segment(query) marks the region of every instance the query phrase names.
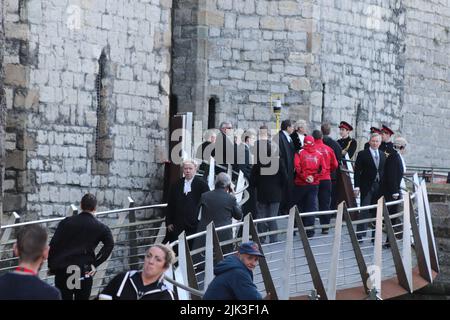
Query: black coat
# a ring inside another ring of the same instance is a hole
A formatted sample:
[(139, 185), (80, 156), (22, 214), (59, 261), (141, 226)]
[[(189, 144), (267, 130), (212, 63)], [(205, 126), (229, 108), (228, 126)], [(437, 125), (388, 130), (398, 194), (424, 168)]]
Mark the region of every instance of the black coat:
[[(286, 175), (286, 171), (284, 168), (276, 170), (274, 174), (265, 174), (264, 169), (267, 169), (275, 163), (267, 163), (267, 161), (262, 161), (261, 157), (256, 157), (256, 162), (252, 169), (250, 184), (256, 188), (257, 201), (263, 203), (268, 203), (281, 202), (282, 198), (282, 191), (288, 179)], [(267, 140), (258, 140), (255, 145), (255, 150), (259, 150), (263, 154), (267, 149), (267, 157), (271, 157), (271, 143)], [(283, 163), (279, 161), (279, 157), (270, 158), (273, 162), (277, 161), (277, 165), (283, 165)]]
[[(289, 136), (293, 139), (292, 140), (294, 145), (294, 149), (296, 153), (300, 151), (303, 147), (302, 141), (300, 140), (299, 133), (296, 131)], [(305, 134), (304, 136), (306, 136)]]
[(181, 232), (186, 230), (191, 233), (196, 231), (198, 220), (198, 211), (201, 195), (210, 190), (206, 182), (202, 179), (196, 176), (191, 183), (191, 192), (186, 195), (184, 193), (184, 184), (185, 178), (181, 178), (177, 183), (173, 185), (170, 191), (166, 213), (166, 226), (173, 224), (175, 229), (174, 232), (174, 236), (178, 236)]
[[(114, 246), (114, 241), (110, 229), (89, 212), (82, 212), (77, 215), (66, 218), (60, 222), (50, 243), (50, 249), (48, 259), (48, 265), (51, 272), (64, 269), (70, 265), (76, 265), (82, 267), (86, 265), (93, 265), (97, 267), (105, 261), (109, 256)], [(96, 255), (94, 250), (100, 242), (104, 245)]]
[[(365, 196), (370, 190), (371, 187), (376, 178), (377, 174), (377, 169), (369, 149), (361, 151), (358, 153), (354, 168), (354, 186), (360, 188), (361, 196), (362, 200)], [(380, 181), (383, 180), (385, 160), (385, 156), (383, 152), (378, 149), (379, 159), (379, 165), (378, 170)]]
[(342, 150), (346, 150), (348, 155), (351, 160), (357, 148), (357, 144), (356, 140), (350, 137), (345, 138), (347, 139), (338, 139), (337, 141), (340, 146)]
[(244, 143), (242, 143), (238, 145), (236, 144), (234, 145), (235, 159), (233, 166), (233, 170), (237, 172), (242, 171), (246, 179), (250, 179), (251, 172), (252, 170), (251, 157), (251, 153), (249, 147), (249, 146)]
[[(337, 142), (328, 136), (324, 134), (323, 139), (324, 144), (328, 146), (333, 149), (334, 153), (339, 164), (341, 164), (342, 156), (342, 149), (338, 142)], [(331, 171), (330, 177), (331, 175), (331, 180), (336, 180), (337, 178), (337, 173), (339, 169), (332, 172)]]
[(217, 136), (215, 144), (214, 154), (215, 160), (217, 164), (224, 165), (233, 164), (234, 160), (235, 160), (234, 153), (234, 142), (222, 132), (221, 132)]
[(287, 179), (282, 192), (282, 199), (280, 205), (280, 214), (288, 214), (289, 211), (293, 203), (292, 196), (294, 184), (294, 179), (295, 175), (294, 168), (294, 162), (295, 150), (293, 142), (289, 142), (285, 134), (281, 130), (279, 133), (279, 150), (280, 164), (279, 169), (285, 171), (281, 174), (287, 177)]
[(397, 151), (393, 150), (394, 152), (386, 159), (384, 169), (383, 184), (382, 182), (383, 189), (383, 193), (387, 201), (393, 201), (392, 195), (396, 193), (401, 194), (400, 185), (403, 177), (404, 171), (403, 164), (400, 156)]

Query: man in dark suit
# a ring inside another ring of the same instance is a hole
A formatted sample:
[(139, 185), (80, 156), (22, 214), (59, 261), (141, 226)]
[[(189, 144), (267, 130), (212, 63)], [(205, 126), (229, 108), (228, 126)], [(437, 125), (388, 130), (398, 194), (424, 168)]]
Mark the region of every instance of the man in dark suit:
[[(323, 136), (323, 143), (328, 146), (332, 149), (334, 153), (339, 165), (341, 164), (342, 156), (342, 149), (338, 142), (334, 140), (329, 136), (331, 132), (331, 126), (327, 121), (321, 125), (321, 129)], [(331, 172), (330, 179), (331, 177), (331, 197), (330, 210), (336, 210), (337, 206), (337, 176), (340, 171), (339, 166), (335, 171)]]
[(198, 221), (198, 208), (200, 201), (201, 195), (209, 190), (207, 183), (201, 178), (196, 176), (197, 167), (195, 162), (190, 160), (183, 161), (183, 171), (184, 177), (173, 185), (169, 194), (168, 205), (166, 213), (166, 223), (167, 229), (166, 236), (163, 242), (172, 242), (178, 239), (178, 235), (183, 231), (186, 231), (186, 236), (196, 233)]
[[(405, 168), (405, 164), (402, 155), (405, 151), (407, 141), (403, 138), (397, 137), (393, 145), (394, 147), (385, 163), (384, 174), (382, 184), (383, 190), (383, 194), (385, 197), (386, 202), (394, 201), (400, 199), (402, 194), (401, 189), (401, 184)], [(397, 238), (402, 239), (402, 233), (401, 235), (402, 228), (400, 218), (392, 218), (392, 224)], [(393, 205), (388, 207), (390, 215), (398, 213), (398, 205)], [(386, 240), (386, 246), (390, 246), (387, 238)]]
[[(370, 130), (370, 135), (374, 133), (377, 133), (381, 135), (382, 133), (381, 129), (380, 129), (376, 127), (371, 127)], [(369, 142), (366, 142), (364, 145), (364, 149), (369, 149), (370, 145), (369, 146)]]
[[(385, 161), (385, 156), (383, 152), (378, 149), (381, 143), (381, 136), (378, 134), (372, 134), (369, 141), (370, 146), (369, 149), (363, 150), (358, 153), (354, 169), (354, 192), (356, 198), (360, 193), (361, 206), (365, 206), (377, 203), (378, 199), (381, 195), (380, 185), (383, 178)], [(367, 223), (357, 224), (357, 236), (361, 243), (366, 233)], [(359, 219), (364, 219), (373, 218), (375, 215), (375, 211), (364, 210), (359, 213)], [(375, 235), (373, 230), (372, 237)], [(372, 238), (372, 244), (374, 241)]]
[[(235, 159), (234, 152), (233, 129), (233, 125), (229, 122), (225, 121), (220, 124), (220, 133), (217, 135), (214, 152), (216, 164), (218, 164), (226, 167), (233, 164)], [(227, 172), (227, 168), (223, 169), (217, 169), (217, 171), (222, 172)]]
[[(210, 222), (214, 222), (215, 228), (222, 226), (228, 225), (232, 223), (232, 218), (238, 220), (242, 220), (242, 211), (233, 194), (232, 196), (233, 191), (231, 185), (231, 178), (225, 173), (219, 173), (216, 178), (214, 190), (202, 194), (199, 205), (200, 209), (200, 220), (197, 228), (197, 232), (205, 231), (207, 226)], [(218, 232), (219, 240), (220, 241), (232, 240), (232, 229), (227, 229)], [(194, 248), (199, 248), (204, 246), (205, 237), (195, 238)], [(232, 245), (222, 246), (223, 253), (231, 252), (233, 248)]]
[[(97, 201), (95, 196), (88, 193), (81, 200), (81, 206), (82, 212), (76, 215), (67, 218), (60, 222), (50, 243), (48, 262), (49, 269), (51, 273), (55, 274), (55, 285), (61, 292), (63, 300), (88, 300), (92, 289), (93, 279), (97, 267), (103, 263), (108, 258), (112, 251), (114, 246), (114, 241), (110, 229), (95, 217), (95, 213), (97, 205)], [(100, 242), (104, 245), (96, 255), (95, 250)], [(71, 280), (75, 276), (77, 281), (73, 284)], [(79, 276), (75, 275), (78, 269)]]
[(286, 183), (282, 192), (282, 199), (279, 211), (280, 215), (284, 215), (289, 214), (290, 207), (293, 205), (292, 196), (294, 184), (294, 163), (295, 149), (292, 138), (289, 136), (293, 133), (294, 129), (291, 120), (284, 120), (281, 124), (281, 129), (278, 135), (278, 142), (280, 163), (279, 170), (286, 170), (282, 175), (287, 177)]

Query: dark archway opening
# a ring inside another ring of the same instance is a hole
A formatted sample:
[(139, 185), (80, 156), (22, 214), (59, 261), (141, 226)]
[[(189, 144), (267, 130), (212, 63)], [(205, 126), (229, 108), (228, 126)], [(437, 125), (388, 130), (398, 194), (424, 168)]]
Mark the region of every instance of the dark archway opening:
[(208, 102), (208, 129), (214, 128), (216, 127), (215, 125), (216, 107), (216, 99), (215, 97), (211, 97)]

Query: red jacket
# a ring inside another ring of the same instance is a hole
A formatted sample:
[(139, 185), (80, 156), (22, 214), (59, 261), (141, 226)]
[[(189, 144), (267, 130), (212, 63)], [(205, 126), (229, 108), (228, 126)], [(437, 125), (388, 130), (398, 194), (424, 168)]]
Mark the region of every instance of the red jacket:
[(328, 146), (324, 144), (322, 139), (317, 139), (319, 140), (315, 140), (315, 144), (314, 146), (318, 152), (319, 152), (323, 155), (325, 165), (319, 177), (319, 181), (326, 180), (331, 180), (331, 178), (330, 174), (338, 168), (338, 162), (335, 155), (334, 151)]
[[(321, 172), (325, 166), (324, 160), (322, 155), (316, 150), (314, 146), (305, 145), (301, 151), (295, 154), (294, 163), (296, 175), (295, 180), (295, 185), (299, 186), (310, 185), (319, 185), (320, 181), (319, 179)], [(314, 179), (312, 183), (307, 183), (306, 178), (311, 175), (312, 175)]]

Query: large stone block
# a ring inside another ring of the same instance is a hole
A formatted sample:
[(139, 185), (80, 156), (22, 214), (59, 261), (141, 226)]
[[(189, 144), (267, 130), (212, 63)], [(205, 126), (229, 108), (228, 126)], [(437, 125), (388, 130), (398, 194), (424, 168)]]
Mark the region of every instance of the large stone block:
[(260, 21), (260, 25), (262, 29), (277, 30), (284, 30), (285, 26), (285, 22), (283, 18), (278, 17), (274, 17), (268, 16), (270, 17), (262, 17)]
[(28, 40), (30, 31), (28, 25), (23, 23), (18, 23), (6, 22), (5, 25), (5, 37), (11, 39), (17, 39), (25, 41)]
[(25, 66), (17, 64), (6, 64), (5, 67), (5, 74), (4, 83), (7, 85), (11, 85), (23, 87), (26, 87), (28, 78), (27, 77), (27, 69)]
[(5, 167), (8, 168), (16, 169), (21, 170), (25, 170), (26, 168), (26, 156), (24, 151), (18, 150), (14, 150), (6, 155)]
[(3, 211), (6, 212), (17, 211), (21, 211), (25, 209), (26, 203), (26, 199), (25, 195), (21, 195), (11, 194), (5, 193), (3, 200)]
[(29, 89), (31, 90), (16, 90), (14, 96), (14, 108), (19, 109), (30, 109), (34, 111), (37, 111), (39, 104), (39, 91), (34, 89)]

